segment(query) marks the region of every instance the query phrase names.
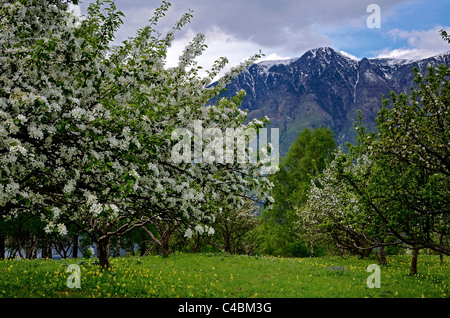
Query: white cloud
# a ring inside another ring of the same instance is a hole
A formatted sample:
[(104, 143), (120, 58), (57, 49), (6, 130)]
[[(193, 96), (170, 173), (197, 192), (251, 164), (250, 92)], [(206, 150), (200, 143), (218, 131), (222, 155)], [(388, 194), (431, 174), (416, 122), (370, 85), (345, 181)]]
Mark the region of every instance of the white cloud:
[(280, 56), (280, 55), (276, 53), (273, 53), (266, 55), (257, 61), (257, 62), (268, 61), (276, 61), (291, 60), (291, 57), (284, 56)]
[(439, 33), (443, 29), (450, 31), (450, 27), (437, 26), (433, 28), (428, 30), (416, 30), (408, 31), (397, 29), (390, 30), (388, 33), (394, 38), (394, 40), (398, 38), (407, 40), (409, 46), (419, 49), (441, 49), (449, 45), (444, 41), (443, 41)]
[[(255, 45), (264, 50), (277, 50), (278, 54), (298, 56), (310, 49), (323, 46), (331, 46), (333, 41), (322, 30), (334, 30), (339, 27), (346, 26), (357, 28), (366, 28), (366, 21), (368, 14), (366, 10), (370, 1), (352, 0), (318, 0), (314, 1), (298, 0), (229, 0), (225, 1), (221, 0), (172, 0), (172, 6), (165, 17), (157, 26), (163, 29), (170, 28), (180, 16), (189, 9), (194, 9), (194, 15), (189, 27), (196, 32), (203, 32), (208, 35), (215, 28), (219, 28), (225, 34), (233, 36), (233, 43), (241, 43), (248, 42), (247, 46), (253, 47)], [(160, 4), (161, 0), (116, 0), (117, 7), (125, 13), (125, 24), (118, 35), (119, 39), (132, 35), (137, 28), (144, 25), (151, 16), (154, 9)], [(413, 0), (377, 0), (377, 4), (382, 8), (382, 18), (387, 19), (398, 4), (410, 2)], [(87, 6), (83, 3), (82, 8)]]
[(408, 31), (397, 29), (390, 30), (388, 34), (394, 41), (403, 40), (407, 42), (409, 46), (395, 49), (386, 48), (376, 53), (378, 58), (390, 58), (411, 59), (413, 60), (422, 59), (434, 56), (450, 50), (449, 44), (443, 40), (439, 33), (439, 31), (443, 29), (450, 33), (450, 27), (437, 26), (428, 30), (416, 30)]
[[(167, 64), (171, 66), (177, 65), (179, 55), (197, 32), (205, 32), (208, 48), (198, 60), (200, 65), (208, 70), (216, 59), (223, 56), (229, 59), (229, 67), (233, 66), (261, 50), (266, 56), (261, 60), (279, 60), (299, 57), (305, 52), (313, 48), (325, 46), (334, 46), (333, 31), (345, 32), (346, 28), (357, 29), (367, 28), (366, 21), (368, 14), (366, 10), (370, 1), (352, 0), (319, 0), (315, 1), (285, 0), (281, 1), (265, 0), (229, 0), (225, 1), (213, 0), (172, 0), (172, 6), (165, 17), (159, 21), (157, 29), (164, 33), (189, 9), (194, 9), (193, 20), (181, 31), (175, 33), (176, 39), (168, 53)], [(439, 31), (441, 26), (430, 29), (407, 31), (399, 29), (386, 32), (388, 38), (394, 41), (391, 47), (372, 52), (371, 56), (411, 59), (418, 59), (435, 55), (450, 50), (450, 46), (440, 38)], [(116, 0), (117, 7), (125, 13), (124, 24), (117, 34), (118, 43), (130, 36), (134, 35), (137, 29), (144, 26), (152, 15), (155, 8), (161, 4), (161, 0)], [(382, 24), (400, 13), (396, 9), (397, 5), (414, 4), (415, 0), (376, 0), (382, 11)], [(85, 12), (87, 4), (93, 0), (87, 0), (81, 5), (81, 11)], [(351, 58), (359, 59), (351, 54), (343, 52)], [(353, 41), (350, 35), (347, 41)]]
[[(281, 60), (288, 59), (291, 57), (282, 56), (276, 53), (271, 50), (262, 48), (257, 44), (250, 41), (241, 40), (232, 35), (227, 33), (218, 27), (214, 27), (205, 33), (206, 38), (204, 43), (208, 46), (201, 56), (197, 58), (198, 65), (203, 66), (204, 72), (200, 74), (205, 76), (207, 68), (208, 70), (219, 57), (226, 57), (229, 61), (227, 67), (220, 73), (223, 74), (232, 67), (240, 63), (249, 58), (253, 55), (259, 53), (259, 50), (262, 49), (265, 56), (257, 62), (268, 60)], [(167, 66), (170, 67), (178, 65), (178, 58), (186, 46), (195, 35), (196, 34), (192, 29), (188, 29), (183, 35), (184, 36), (175, 39), (172, 46), (168, 51), (167, 58)]]
[(443, 52), (437, 52), (429, 50), (409, 49), (396, 49), (392, 50), (388, 49), (383, 49), (385, 50), (380, 51), (376, 57), (379, 58), (391, 58), (400, 59), (419, 60), (430, 57), (431, 57)]

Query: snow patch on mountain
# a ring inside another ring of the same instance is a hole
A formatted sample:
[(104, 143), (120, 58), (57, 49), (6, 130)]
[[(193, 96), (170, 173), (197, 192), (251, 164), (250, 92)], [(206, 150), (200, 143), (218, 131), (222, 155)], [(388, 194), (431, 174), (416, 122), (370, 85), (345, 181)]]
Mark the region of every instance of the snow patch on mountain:
[(343, 56), (355, 61), (360, 61), (361, 59), (351, 54), (344, 51), (339, 51), (340, 54), (343, 55)]
[(384, 64), (390, 66), (400, 66), (414, 63), (415, 62), (419, 60), (407, 59), (389, 58), (371, 58), (370, 60), (374, 61), (379, 62), (382, 64)]
[(262, 61), (257, 63), (258, 65), (263, 66), (269, 69), (274, 66), (277, 65), (288, 65), (296, 61), (298, 59), (296, 58), (292, 59), (274, 60), (268, 60)]

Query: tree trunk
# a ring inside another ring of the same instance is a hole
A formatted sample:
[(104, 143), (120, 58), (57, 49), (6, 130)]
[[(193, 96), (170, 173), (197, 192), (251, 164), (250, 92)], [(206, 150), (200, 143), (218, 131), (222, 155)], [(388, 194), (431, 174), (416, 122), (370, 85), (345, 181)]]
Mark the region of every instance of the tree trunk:
[(380, 246), (382, 247), (379, 247), (379, 252), (375, 247), (373, 250), (374, 254), (376, 257), (378, 261), (379, 265), (386, 265), (387, 263), (386, 255), (385, 251), (385, 247), (384, 246)]
[(143, 233), (140, 244), (139, 245), (140, 255), (141, 257), (145, 256), (145, 254), (147, 250), (147, 243), (145, 242), (145, 238)]
[(97, 244), (99, 261), (102, 268), (108, 268), (110, 267), (109, 260), (109, 243), (110, 237), (105, 237), (107, 238), (100, 239)]
[(5, 237), (2, 232), (1, 234), (0, 232), (0, 259), (4, 259), (5, 258), (6, 250)]
[(169, 255), (169, 246), (168, 241), (169, 243), (169, 238), (167, 237), (162, 237), (160, 240), (160, 244), (162, 251), (162, 253), (164, 257), (168, 257)]
[(73, 239), (73, 243), (72, 258), (78, 258), (78, 252), (79, 248), (78, 246), (78, 242), (79, 236), (77, 235), (79, 234), (75, 235)]
[(25, 250), (25, 254), (27, 259), (31, 259), (35, 258), (35, 251), (38, 238), (34, 234), (30, 239), (30, 246)]
[(385, 246), (381, 246), (380, 251), (380, 258), (381, 264), (379, 265), (386, 265), (387, 263), (386, 253), (385, 250)]
[(49, 239), (46, 237), (44, 237), (43, 240), (43, 244), (42, 249), (41, 258), (48, 259), (52, 258), (51, 252), (51, 248), (49, 243)]
[[(445, 262), (444, 261), (444, 254), (441, 252), (439, 252), (440, 260), (441, 263)], [(442, 245), (443, 245), (443, 237), (442, 233), (439, 240), (439, 244)]]
[(417, 275), (417, 262), (419, 250), (418, 248), (414, 247), (413, 250), (411, 265), (411, 275), (413, 276)]
[(114, 251), (114, 257), (120, 257), (120, 237), (118, 237), (117, 240)]
[(230, 236), (229, 237), (228, 235), (224, 237), (224, 249), (225, 253), (230, 254), (231, 251)]
[(194, 243), (193, 250), (194, 253), (198, 253), (199, 252), (199, 248), (200, 244), (199, 245), (200, 237), (199, 235), (196, 235), (194, 239)]
[(18, 252), (20, 259), (24, 259), (24, 256), (22, 254), (22, 250), (21, 239), (19, 235), (17, 238), (17, 246)]

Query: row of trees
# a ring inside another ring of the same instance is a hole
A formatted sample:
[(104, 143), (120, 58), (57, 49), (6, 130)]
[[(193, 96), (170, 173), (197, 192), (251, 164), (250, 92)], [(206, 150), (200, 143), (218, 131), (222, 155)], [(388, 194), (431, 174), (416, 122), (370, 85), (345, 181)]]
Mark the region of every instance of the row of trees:
[[(186, 238), (196, 234), (212, 233), (212, 226), (220, 216), (220, 209), (239, 211), (246, 208), (248, 201), (265, 202), (272, 184), (259, 172), (264, 160), (256, 164), (239, 161), (220, 163), (173, 162), (173, 149), (178, 140), (172, 140), (172, 133), (178, 129), (194, 130), (194, 122), (201, 121), (205, 126), (220, 129), (259, 129), (267, 122), (263, 119), (246, 122), (247, 113), (239, 109), (244, 91), (229, 99), (221, 98), (212, 106), (208, 102), (219, 95), (229, 81), (261, 56), (256, 55), (231, 70), (214, 85), (209, 85), (227, 63), (226, 57), (218, 59), (204, 77), (200, 75), (196, 59), (206, 48), (203, 34), (198, 34), (184, 50), (176, 67), (166, 67), (166, 55), (176, 32), (188, 24), (193, 14), (189, 11), (165, 34), (158, 33), (156, 25), (169, 9), (170, 3), (163, 1), (147, 25), (139, 30), (135, 36), (116, 46), (110, 45), (122, 21), (123, 13), (110, 1), (97, 1), (89, 5), (86, 16), (81, 19), (68, 11), (68, 3), (77, 1), (53, 0), (1, 0), (0, 12), (0, 210), (2, 222), (17, 223), (15, 241), (19, 249), (22, 244), (23, 222), (28, 222), (35, 243), (41, 227), (46, 234), (56, 233), (62, 236), (82, 232), (97, 246), (100, 265), (107, 268), (111, 240), (124, 236), (136, 229), (151, 226), (162, 233), (176, 224), (182, 225)], [(164, 250), (166, 245), (164, 235), (156, 238)], [(212, 140), (204, 139), (202, 147), (208, 147)]]
[[(450, 68), (445, 65), (429, 65), (424, 76), (416, 67), (412, 70), (415, 76), (410, 93), (390, 93), (389, 99), (383, 98), (383, 106), (378, 115), (376, 132), (368, 132), (362, 123), (362, 114), (354, 127), (359, 134), (355, 145), (348, 144), (345, 152), (340, 148), (336, 150), (331, 133), (321, 129), (302, 132), (290, 150), (279, 173), (274, 176), (275, 185), (274, 192), (275, 203), (273, 209), (265, 211), (267, 229), (276, 232), (273, 236), (281, 241), (267, 239), (270, 243), (265, 247), (281, 254), (313, 255), (324, 249), (367, 256), (373, 250), (382, 265), (386, 262), (386, 250), (398, 251), (398, 247), (412, 249), (411, 274), (417, 274), (417, 256), (422, 248), (442, 255), (450, 255), (450, 184), (449, 180), (450, 166)], [(448, 35), (442, 30), (442, 37), (450, 42)], [(296, 251), (291, 248), (303, 247)]]
[(367, 132), (360, 120), (356, 125), (358, 136), (357, 144), (349, 146), (349, 152), (338, 151), (333, 161), (325, 170), (322, 176), (313, 182), (308, 202), (305, 206), (298, 209), (302, 221), (309, 229), (308, 236), (321, 241), (331, 239), (343, 248), (357, 252), (380, 248), (380, 262), (385, 263), (384, 247), (396, 245), (408, 246), (413, 252), (411, 274), (417, 274), (417, 256), (420, 249), (428, 249), (441, 254), (450, 255), (449, 235), (450, 231), (450, 128), (449, 124), (450, 88), (450, 68), (444, 64), (437, 67), (430, 65), (425, 76), (416, 67), (413, 71), (415, 75), (414, 84), (409, 95), (391, 93), (389, 99), (384, 99), (382, 108), (377, 119), (377, 132)]
[[(365, 256), (375, 249), (381, 263), (385, 262), (385, 250), (399, 245), (413, 250), (412, 273), (416, 273), (417, 255), (422, 248), (449, 255), (450, 209), (449, 169), (450, 139), (449, 133), (450, 71), (447, 66), (430, 66), (425, 76), (415, 69), (415, 82), (409, 94), (391, 94), (389, 99), (385, 99), (377, 121), (377, 132), (367, 132), (360, 120), (356, 125), (359, 140), (344, 151), (337, 148), (332, 132), (323, 128), (302, 130), (282, 162), (278, 173), (268, 177), (259, 174), (263, 162), (247, 164), (241, 162), (223, 163), (174, 162), (172, 157), (174, 148), (173, 131), (180, 128), (195, 131), (195, 121), (224, 131), (228, 128), (261, 128), (267, 121), (251, 121), (246, 124), (247, 114), (239, 109), (243, 91), (230, 99), (218, 99), (214, 106), (208, 102), (217, 97), (233, 77), (260, 56), (256, 55), (228, 73), (215, 85), (209, 85), (228, 61), (224, 58), (218, 59), (206, 77), (201, 77), (195, 59), (206, 47), (202, 33), (196, 36), (182, 54), (177, 67), (165, 68), (165, 57), (176, 32), (188, 23), (192, 15), (188, 13), (165, 35), (156, 30), (157, 23), (169, 9), (170, 3), (163, 1), (146, 27), (139, 30), (136, 36), (114, 47), (111, 43), (124, 15), (109, 1), (106, 6), (99, 0), (89, 6), (87, 17), (80, 19), (67, 11), (67, 0), (1, 1), (0, 14), (0, 45), (2, 49), (0, 71), (0, 256), (36, 257), (38, 251), (46, 258), (55, 250), (63, 257), (76, 255), (92, 243), (97, 246), (100, 264), (107, 268), (109, 254), (138, 247), (141, 255), (152, 251), (166, 255), (177, 250), (200, 251), (205, 245), (227, 252), (273, 254), (291, 256), (312, 256), (326, 251), (349, 252)], [(212, 141), (204, 138), (203, 147)], [(443, 38), (449, 41), (447, 34), (442, 32)]]
[[(258, 244), (256, 235), (251, 233), (259, 224), (260, 220), (257, 214), (257, 209), (252, 201), (247, 201), (243, 208), (238, 210), (223, 209), (217, 213), (213, 228), (197, 228), (190, 238), (186, 236), (186, 225), (171, 218), (156, 218), (145, 225), (134, 229), (125, 235), (113, 237), (110, 241), (107, 251), (110, 256), (131, 255), (138, 255), (142, 256), (152, 254), (167, 256), (172, 253), (179, 252), (190, 252), (219, 251), (227, 253), (250, 254), (256, 252)], [(73, 224), (67, 227), (68, 233), (63, 235), (56, 233), (46, 233), (44, 228), (47, 224), (31, 213), (14, 219), (1, 220), (0, 259), (18, 257), (24, 259), (61, 257), (62, 258), (90, 257), (95, 244), (86, 233)]]

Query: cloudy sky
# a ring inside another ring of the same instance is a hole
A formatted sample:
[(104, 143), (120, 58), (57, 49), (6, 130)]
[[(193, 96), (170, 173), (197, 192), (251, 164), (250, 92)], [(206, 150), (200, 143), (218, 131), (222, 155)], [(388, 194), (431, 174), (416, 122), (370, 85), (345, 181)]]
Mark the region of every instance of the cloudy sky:
[[(268, 60), (300, 57), (306, 51), (318, 47), (329, 46), (357, 57), (393, 57), (414, 59), (432, 56), (450, 50), (450, 45), (442, 40), (438, 30), (445, 29), (450, 32), (450, 0), (275, 0), (171, 0), (172, 5), (169, 12), (159, 25), (161, 32), (169, 29), (182, 15), (190, 9), (194, 10), (192, 22), (182, 31), (176, 34), (176, 40), (168, 58), (168, 64), (176, 64), (179, 53), (196, 33), (205, 33), (208, 49), (200, 59), (199, 64), (207, 67), (220, 56), (226, 56), (230, 61), (230, 66), (239, 62), (262, 50)], [(161, 4), (161, 0), (115, 0), (117, 7), (126, 15), (123, 26), (117, 36), (119, 42), (135, 34), (136, 30), (144, 26), (153, 13), (155, 8)], [(371, 3), (379, 6), (381, 19), (379, 28), (369, 28), (367, 20), (374, 22), (373, 17), (374, 11), (366, 11)], [(91, 0), (81, 0), (79, 11), (84, 15)]]

